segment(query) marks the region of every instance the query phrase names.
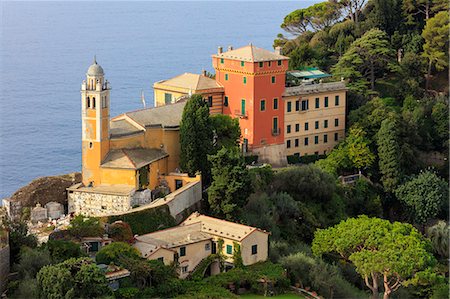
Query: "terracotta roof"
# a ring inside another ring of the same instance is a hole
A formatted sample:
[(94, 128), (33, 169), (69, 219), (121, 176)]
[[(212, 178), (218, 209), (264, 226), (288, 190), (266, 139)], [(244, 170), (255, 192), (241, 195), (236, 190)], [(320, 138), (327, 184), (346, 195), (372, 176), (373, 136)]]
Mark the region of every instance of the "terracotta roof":
[[(127, 116), (137, 123), (144, 127), (153, 127), (174, 128), (179, 127), (181, 120), (184, 107), (186, 103), (185, 101), (181, 101), (175, 103), (157, 107), (152, 108), (148, 108), (125, 113), (116, 117), (116, 119), (124, 115)], [(117, 121), (113, 119), (112, 121)]]
[[(144, 248), (159, 247), (171, 248), (202, 241), (212, 239), (212, 236), (208, 234), (201, 231), (201, 223), (195, 223), (190, 225), (178, 226), (158, 231), (140, 236), (136, 237), (136, 242), (137, 248), (141, 247)], [(137, 245), (140, 241), (141, 242), (148, 244), (147, 246), (142, 244)]]
[(157, 87), (159, 84), (164, 85), (183, 88), (188, 89), (192, 91), (198, 91), (208, 89), (222, 88), (222, 86), (213, 79), (199, 74), (187, 73), (182, 74), (167, 80), (163, 80), (155, 83), (153, 87)]
[(218, 54), (213, 55), (213, 57), (222, 58), (252, 62), (257, 62), (279, 60), (284, 60), (290, 58), (258, 47), (251, 45), (249, 45), (233, 50), (228, 51)]
[(101, 167), (106, 168), (134, 169), (138, 169), (152, 162), (163, 158), (169, 155), (162, 150), (158, 149), (151, 149), (135, 148), (133, 149), (119, 149), (111, 150), (106, 157), (101, 166)]
[(212, 235), (226, 238), (238, 241), (241, 241), (247, 236), (256, 230), (269, 234), (268, 232), (260, 230), (257, 228), (249, 226), (215, 218), (207, 216), (194, 212), (185, 221), (180, 224), (180, 226), (187, 225), (191, 225), (197, 223), (201, 223), (201, 231)]

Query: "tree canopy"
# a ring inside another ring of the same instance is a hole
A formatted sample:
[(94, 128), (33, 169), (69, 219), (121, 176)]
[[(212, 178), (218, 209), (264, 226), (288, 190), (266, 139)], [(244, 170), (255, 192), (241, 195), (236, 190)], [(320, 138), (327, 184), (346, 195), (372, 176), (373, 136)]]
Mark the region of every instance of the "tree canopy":
[(97, 263), (108, 264), (112, 263), (119, 264), (121, 263), (121, 259), (126, 258), (140, 259), (140, 254), (138, 250), (130, 245), (126, 243), (122, 242), (114, 242), (101, 248), (97, 254), (95, 258)]

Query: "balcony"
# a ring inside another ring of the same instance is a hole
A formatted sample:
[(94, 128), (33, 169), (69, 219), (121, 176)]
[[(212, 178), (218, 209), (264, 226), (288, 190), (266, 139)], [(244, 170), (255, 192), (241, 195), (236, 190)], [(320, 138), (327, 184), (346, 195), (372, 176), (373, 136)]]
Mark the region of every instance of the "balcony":
[(279, 136), (281, 131), (280, 132), (280, 128), (273, 128), (272, 131), (272, 136)]
[(240, 118), (248, 118), (248, 111), (244, 111), (244, 112), (243, 114), (241, 110), (235, 110), (234, 113), (234, 115), (239, 117)]

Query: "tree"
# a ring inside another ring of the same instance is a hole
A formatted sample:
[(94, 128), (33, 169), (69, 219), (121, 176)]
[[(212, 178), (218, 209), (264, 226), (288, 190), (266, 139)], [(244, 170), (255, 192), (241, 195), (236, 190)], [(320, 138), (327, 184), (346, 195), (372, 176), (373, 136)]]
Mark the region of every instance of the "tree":
[(375, 160), (375, 155), (371, 151), (369, 147), (370, 140), (366, 138), (366, 132), (362, 128), (357, 126), (352, 126), (349, 131), (349, 134), (345, 141), (347, 146), (347, 150), (349, 158), (354, 167), (358, 169), (366, 168), (371, 166)]
[(399, 199), (401, 201), (406, 204), (416, 223), (424, 224), (430, 219), (435, 218), (448, 201), (448, 186), (446, 182), (431, 171), (425, 171), (401, 185), (395, 190), (395, 194)]
[(440, 221), (432, 227), (427, 228), (427, 235), (430, 239), (432, 243), (434, 249), (436, 253), (438, 253), (441, 257), (445, 258), (449, 258), (449, 225), (444, 221)]
[(99, 218), (93, 217), (86, 217), (82, 215), (76, 215), (70, 222), (68, 229), (71, 235), (78, 238), (89, 237), (95, 237), (104, 235), (104, 230), (100, 222)]
[(386, 32), (390, 36), (397, 30), (399, 30), (403, 20), (403, 15), (398, 11), (401, 11), (402, 5), (402, 0), (373, 0), (368, 2), (366, 9), (370, 11), (367, 13), (365, 13), (367, 19), (364, 21), (369, 23), (371, 28), (378, 28)]
[(51, 264), (51, 260), (50, 256), (49, 251), (44, 248), (36, 248), (32, 249), (28, 247), (22, 247), (20, 253), (20, 259), (17, 266), (17, 269), (22, 278), (35, 278), (40, 269), (45, 266)]
[(428, 60), (428, 69), (426, 81), (426, 88), (428, 91), (430, 78), (433, 65), (439, 72), (448, 66), (449, 33), (449, 15), (448, 11), (442, 11), (437, 14), (431, 19), (427, 20), (426, 25), (422, 33), (425, 43), (423, 46), (423, 56)]
[(27, 246), (25, 247), (33, 248), (37, 247), (37, 240), (36, 236), (28, 232), (28, 228), (25, 222), (16, 222), (5, 220), (4, 224), (6, 228), (9, 233), (10, 259), (11, 265), (18, 260), (19, 260), (19, 256), (20, 252), (22, 246)]
[(434, 265), (436, 261), (430, 252), (431, 245), (412, 225), (398, 222), (392, 223), (386, 220), (364, 216), (356, 218), (350, 218), (330, 228), (316, 231), (312, 245), (312, 251), (317, 256), (334, 252), (338, 254), (344, 259), (353, 263), (367, 286), (372, 292), (372, 298), (378, 298), (378, 282), (381, 278), (384, 288), (384, 299), (386, 299), (405, 282), (413, 278), (418, 272), (427, 270)]
[(216, 152), (223, 147), (231, 148), (239, 146), (239, 141), (241, 136), (241, 132), (238, 118), (232, 118), (228, 115), (220, 114), (210, 116), (211, 120), (211, 124), (213, 129), (214, 135), (214, 141), (213, 145)]
[(394, 52), (387, 38), (386, 33), (378, 29), (371, 29), (360, 38), (353, 42), (351, 46), (339, 60), (337, 64), (332, 69), (333, 73), (338, 76), (350, 79), (349, 87), (358, 90), (364, 91), (364, 86), (369, 82), (372, 90), (375, 90), (375, 82), (378, 77), (390, 68), (394, 58)]
[(106, 278), (103, 272), (95, 264), (91, 259), (85, 258), (78, 259), (72, 258), (58, 264), (46, 266), (41, 269), (37, 275), (37, 285), (40, 298), (56, 299), (81, 298), (94, 298), (109, 295), (111, 292), (108, 286)]
[(134, 236), (130, 226), (129, 224), (123, 221), (116, 221), (109, 226), (108, 231), (109, 234), (112, 239), (117, 242), (117, 241), (122, 242), (130, 242), (132, 241)]
[(180, 142), (181, 146), (180, 161), (180, 165), (183, 171), (187, 172), (191, 176), (195, 175), (199, 170), (202, 175), (203, 182), (207, 184), (209, 183), (210, 166), (209, 167), (208, 156), (212, 151), (213, 133), (211, 122), (209, 115), (209, 109), (207, 104), (203, 99), (201, 95), (193, 95), (187, 102), (182, 115), (182, 119), (180, 123)]
[(442, 148), (446, 146), (449, 138), (448, 134), (449, 128), (449, 117), (448, 110), (449, 112), (449, 107), (447, 103), (443, 101), (439, 101), (433, 106), (431, 116), (433, 123), (433, 127), (435, 144), (438, 148)]
[(284, 30), (292, 34), (302, 34), (311, 29), (315, 31), (324, 29), (334, 24), (341, 16), (338, 5), (332, 1), (324, 1), (326, 2), (317, 3), (309, 7), (303, 9), (299, 9), (292, 12), (285, 17), (283, 22), (281, 26)]
[(400, 181), (402, 173), (401, 174), (400, 157), (400, 146), (398, 142), (399, 137), (398, 126), (398, 122), (393, 116), (384, 120), (381, 124), (380, 130), (377, 134), (377, 138), (379, 162), (379, 168), (382, 175), (381, 180), (386, 191), (391, 192), (395, 190)]
[(346, 13), (348, 18), (357, 24), (359, 23), (359, 15), (367, 2), (367, 0), (337, 0), (337, 4), (338, 2)]
[(84, 256), (84, 253), (82, 252), (79, 244), (70, 241), (58, 240), (49, 240), (44, 246), (49, 252), (53, 263), (59, 263), (70, 258), (78, 258)]
[(414, 17), (419, 15), (423, 19), (428, 20), (434, 14), (432, 13), (438, 12), (442, 10), (448, 10), (448, 2), (444, 0), (403, 0), (403, 8), (407, 20), (407, 24), (414, 24)]
[(222, 148), (216, 155), (208, 156), (212, 166), (212, 183), (208, 190), (208, 199), (211, 208), (214, 214), (220, 217), (224, 217), (228, 219), (235, 219), (241, 208), (245, 204), (247, 197), (251, 194), (252, 190), (250, 175), (246, 167), (244, 159), (237, 149), (232, 149)]
[(114, 242), (105, 246), (100, 249), (96, 256), (96, 263), (108, 264), (112, 263), (119, 264), (122, 258), (127, 258), (138, 259), (141, 257), (139, 251), (135, 248), (128, 244), (123, 242)]

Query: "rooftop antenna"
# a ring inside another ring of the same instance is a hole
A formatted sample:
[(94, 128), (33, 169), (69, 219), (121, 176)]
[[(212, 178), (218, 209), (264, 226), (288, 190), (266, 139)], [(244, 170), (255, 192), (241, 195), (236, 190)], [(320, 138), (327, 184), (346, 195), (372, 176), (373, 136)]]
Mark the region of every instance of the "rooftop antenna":
[(141, 91), (141, 99), (144, 109), (146, 108), (146, 105), (144, 93), (143, 88)]

